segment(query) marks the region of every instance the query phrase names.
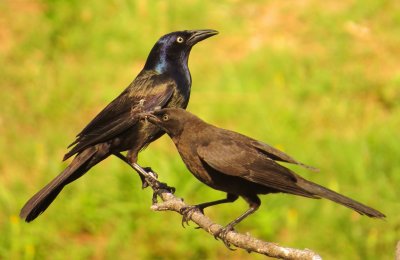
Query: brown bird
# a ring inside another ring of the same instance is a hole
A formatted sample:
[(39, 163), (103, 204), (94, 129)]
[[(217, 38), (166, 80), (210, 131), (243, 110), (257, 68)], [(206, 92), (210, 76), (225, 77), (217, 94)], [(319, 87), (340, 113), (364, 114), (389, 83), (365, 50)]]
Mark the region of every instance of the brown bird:
[(183, 223), (188, 221), (188, 216), (195, 210), (203, 211), (207, 207), (223, 203), (228, 203), (237, 200), (239, 196), (246, 200), (250, 208), (240, 216), (231, 222), (217, 234), (221, 237), (225, 244), (229, 247), (225, 240), (226, 233), (233, 229), (235, 225), (257, 210), (261, 203), (258, 194), (285, 193), (316, 199), (325, 198), (350, 208), (362, 215), (375, 218), (382, 218), (386, 216), (378, 211), (331, 190), (307, 180), (301, 177), (289, 169), (277, 163), (277, 161), (295, 164), (308, 168), (312, 168), (301, 163), (284, 153), (264, 143), (238, 133), (216, 127), (205, 122), (194, 115), (182, 109), (172, 108), (167, 108), (144, 114), (142, 117), (164, 130), (173, 140), (184, 163), (197, 179), (214, 189), (226, 192), (228, 198), (204, 203), (184, 209), (182, 213), (184, 213)]
[[(45, 211), (66, 185), (81, 177), (94, 166), (111, 155), (115, 155), (126, 162), (139, 172), (143, 170), (137, 163), (138, 152), (165, 133), (159, 128), (138, 119), (138, 114), (145, 111), (151, 111), (158, 107), (175, 107), (186, 108), (189, 101), (191, 85), (191, 77), (188, 65), (189, 54), (195, 44), (218, 33), (214, 30), (190, 30), (173, 32), (162, 36), (156, 43), (150, 52), (143, 69), (127, 88), (95, 117), (77, 136), (76, 140), (70, 145), (71, 149), (64, 157), (64, 161), (72, 156), (76, 155), (68, 167), (30, 199), (21, 210), (20, 215), (25, 221), (29, 222)], [(121, 152), (129, 150), (127, 157), (123, 156)], [(146, 186), (142, 175), (143, 188)]]

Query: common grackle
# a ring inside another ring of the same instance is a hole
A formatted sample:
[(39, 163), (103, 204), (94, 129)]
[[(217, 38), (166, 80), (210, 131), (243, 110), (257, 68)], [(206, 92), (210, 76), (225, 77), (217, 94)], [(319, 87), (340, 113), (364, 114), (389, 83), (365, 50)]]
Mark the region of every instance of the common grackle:
[(219, 234), (225, 244), (229, 247), (225, 239), (227, 232), (233, 229), (235, 225), (257, 210), (261, 203), (258, 194), (285, 193), (317, 199), (325, 198), (350, 208), (363, 215), (376, 218), (382, 218), (386, 216), (376, 210), (301, 177), (292, 171), (278, 163), (276, 161), (300, 165), (307, 168), (312, 168), (301, 163), (284, 153), (264, 143), (238, 133), (216, 127), (205, 122), (194, 115), (182, 109), (174, 108), (166, 108), (149, 113), (142, 113), (141, 118), (149, 121), (164, 130), (173, 140), (185, 164), (197, 179), (213, 188), (227, 193), (226, 199), (199, 204), (183, 210), (184, 216), (182, 224), (187, 223), (189, 215), (195, 210), (203, 211), (206, 207), (235, 201), (239, 196), (246, 200), (249, 205), (249, 209), (221, 230)]
[[(157, 107), (175, 107), (186, 108), (189, 100), (191, 84), (191, 77), (188, 67), (188, 60), (191, 49), (197, 43), (218, 33), (214, 30), (189, 30), (169, 33), (161, 37), (151, 50), (143, 69), (128, 87), (115, 99), (107, 106), (78, 134), (76, 139), (69, 147), (74, 146), (64, 157), (64, 161), (75, 154), (76, 156), (67, 168), (28, 201), (21, 210), (20, 216), (28, 222), (32, 221), (48, 207), (65, 186), (83, 175), (92, 167), (112, 154), (117, 156), (138, 170), (137, 159), (139, 151), (165, 133), (158, 128), (151, 124), (138, 120), (138, 113), (152, 110)], [(129, 150), (126, 158), (120, 153)], [(144, 187), (145, 183), (143, 178), (140, 174)]]

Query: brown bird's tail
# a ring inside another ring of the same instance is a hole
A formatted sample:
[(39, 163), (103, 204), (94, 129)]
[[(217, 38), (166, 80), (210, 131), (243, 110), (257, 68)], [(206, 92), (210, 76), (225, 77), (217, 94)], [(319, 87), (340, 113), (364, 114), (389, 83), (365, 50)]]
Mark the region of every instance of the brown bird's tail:
[(57, 196), (66, 185), (82, 176), (84, 174), (93, 166), (105, 158), (107, 155), (98, 156), (98, 151), (96, 145), (85, 150), (76, 156), (69, 166), (54, 179), (38, 192), (30, 199), (26, 203), (21, 210), (20, 215), (21, 218), (28, 222), (33, 220), (46, 210), (48, 206), (52, 203)]
[(384, 214), (372, 208), (362, 204), (345, 196), (328, 189), (324, 187), (304, 179), (299, 179), (297, 184), (302, 188), (307, 191), (316, 195), (330, 200), (352, 209), (359, 213), (359, 214), (374, 218), (384, 218), (385, 216)]

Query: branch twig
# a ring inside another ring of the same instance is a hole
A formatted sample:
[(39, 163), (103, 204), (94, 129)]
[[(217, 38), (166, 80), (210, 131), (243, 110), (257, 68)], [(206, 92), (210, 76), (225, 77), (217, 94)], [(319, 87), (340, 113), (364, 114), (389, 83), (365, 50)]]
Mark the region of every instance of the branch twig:
[[(316, 253), (307, 249), (302, 250), (298, 249), (283, 247), (275, 243), (262, 241), (252, 237), (248, 234), (243, 234), (232, 231), (228, 231), (226, 238), (227, 242), (239, 248), (241, 248), (249, 252), (254, 252), (271, 257), (282, 259), (291, 259), (295, 260), (302, 259), (309, 259), (316, 260), (323, 259)], [(183, 202), (183, 200), (174, 196), (167, 185), (158, 181), (153, 173), (147, 173), (142, 169), (134, 168), (139, 171), (144, 175), (147, 182), (154, 192), (152, 209), (156, 211), (175, 211), (182, 215), (180, 212), (182, 208), (190, 206)], [(204, 230), (214, 236), (223, 227), (220, 225), (215, 223), (205, 215), (198, 211), (194, 211), (193, 214), (190, 214), (189, 219), (198, 225), (198, 227)], [(157, 194), (162, 200), (162, 202), (158, 203), (156, 198)]]

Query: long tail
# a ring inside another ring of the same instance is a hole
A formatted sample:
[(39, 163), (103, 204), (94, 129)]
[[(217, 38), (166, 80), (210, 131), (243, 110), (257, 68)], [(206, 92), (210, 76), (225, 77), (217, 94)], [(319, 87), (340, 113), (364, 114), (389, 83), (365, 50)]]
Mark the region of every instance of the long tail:
[(297, 184), (302, 188), (316, 195), (330, 200), (352, 209), (359, 213), (359, 214), (374, 218), (384, 218), (385, 216), (384, 214), (372, 208), (362, 204), (345, 196), (335, 192), (317, 184), (311, 182), (304, 179), (299, 179)]
[(26, 203), (21, 210), (20, 217), (27, 222), (31, 221), (38, 217), (42, 212), (44, 212), (57, 196), (66, 185), (82, 176), (92, 167), (109, 155), (99, 152), (96, 146), (92, 146), (85, 150), (76, 156), (69, 166), (54, 179), (38, 192), (30, 199)]

